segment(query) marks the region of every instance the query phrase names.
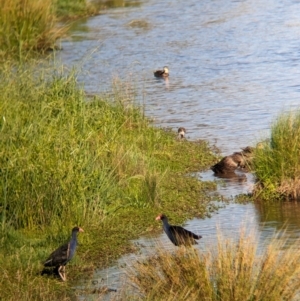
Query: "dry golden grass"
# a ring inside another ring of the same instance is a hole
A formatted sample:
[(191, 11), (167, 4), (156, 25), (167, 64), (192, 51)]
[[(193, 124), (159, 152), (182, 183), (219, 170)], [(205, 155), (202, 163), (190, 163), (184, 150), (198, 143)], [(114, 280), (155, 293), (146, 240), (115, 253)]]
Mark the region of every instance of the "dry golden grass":
[(178, 248), (173, 254), (160, 248), (156, 255), (143, 262), (139, 262), (129, 273), (134, 285), (138, 287), (139, 297), (144, 300), (192, 300), (215, 301), (262, 301), (297, 300), (297, 293), (299, 299), (300, 279), (300, 255), (298, 251), (299, 241), (293, 245), (285, 246), (286, 242), (274, 237), (266, 247), (262, 248), (253, 234), (247, 235), (242, 232), (239, 239), (235, 241), (225, 239), (219, 236), (217, 246), (211, 246), (204, 252), (194, 248)]

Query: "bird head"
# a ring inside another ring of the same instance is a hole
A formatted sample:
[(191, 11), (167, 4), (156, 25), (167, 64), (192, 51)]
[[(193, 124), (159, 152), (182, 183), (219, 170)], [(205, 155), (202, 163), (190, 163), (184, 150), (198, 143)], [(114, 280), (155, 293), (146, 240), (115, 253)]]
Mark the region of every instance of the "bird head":
[(169, 70), (167, 66), (164, 66), (163, 69), (164, 73), (169, 74)]
[(72, 231), (73, 232), (83, 232), (85, 231), (81, 228), (77, 226), (73, 228)]
[(162, 220), (166, 218), (167, 217), (163, 214), (161, 214), (157, 216), (156, 219), (157, 220)]

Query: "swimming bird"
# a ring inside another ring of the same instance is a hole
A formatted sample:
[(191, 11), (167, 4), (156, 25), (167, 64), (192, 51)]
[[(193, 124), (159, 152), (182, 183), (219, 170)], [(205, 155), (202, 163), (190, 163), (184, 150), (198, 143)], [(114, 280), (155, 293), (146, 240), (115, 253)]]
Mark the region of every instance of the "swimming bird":
[(186, 133), (186, 129), (183, 127), (179, 127), (178, 130), (178, 138), (184, 138), (184, 136)]
[(227, 174), (234, 173), (234, 172), (242, 163), (243, 158), (241, 154), (237, 153), (235, 153), (233, 154), (222, 158), (222, 160), (215, 164), (216, 165), (211, 166), (211, 171), (212, 169), (215, 174)]
[(77, 240), (77, 233), (80, 232), (84, 232), (83, 228), (77, 227), (72, 228), (72, 233), (71, 240), (67, 243), (61, 246), (53, 252), (50, 255), (44, 263), (44, 267), (54, 267), (63, 281), (66, 281), (65, 268), (66, 264), (73, 258), (78, 243)]
[(244, 148), (243, 147), (241, 152), (234, 152), (234, 153), (230, 155), (225, 157), (220, 161), (211, 167), (215, 174), (224, 174), (222, 175), (228, 174), (232, 174), (238, 168), (242, 168), (244, 169), (250, 164), (253, 157), (254, 148), (249, 146), (248, 146)]
[(171, 225), (168, 223), (168, 219), (165, 214), (161, 214), (156, 217), (156, 220), (161, 220), (163, 223), (163, 228), (168, 237), (175, 246), (186, 245), (184, 246), (189, 246), (194, 244), (198, 244), (196, 240), (196, 239), (200, 239), (203, 237), (195, 234), (188, 230), (187, 230), (180, 226)]
[(169, 70), (167, 66), (166, 66), (162, 68), (164, 69), (162, 70), (158, 70), (154, 72), (154, 75), (155, 77), (164, 78), (169, 76)]

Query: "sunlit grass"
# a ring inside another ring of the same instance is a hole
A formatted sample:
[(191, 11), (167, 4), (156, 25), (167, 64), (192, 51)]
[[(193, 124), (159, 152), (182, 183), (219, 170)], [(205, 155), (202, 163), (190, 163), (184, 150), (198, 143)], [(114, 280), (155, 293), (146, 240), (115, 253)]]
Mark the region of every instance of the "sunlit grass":
[(129, 273), (139, 292), (137, 296), (139, 300), (176, 300), (237, 301), (263, 301), (294, 300), (299, 295), (300, 283), (300, 255), (298, 251), (299, 240), (293, 245), (285, 246), (286, 242), (275, 237), (263, 248), (259, 247), (257, 237), (241, 233), (238, 240), (229, 240), (220, 235), (216, 246), (211, 246), (202, 251), (192, 248), (180, 248), (172, 253), (162, 249), (158, 250), (157, 255), (137, 264)]
[[(187, 174), (209, 167), (214, 158), (206, 142), (178, 141), (174, 132), (153, 127), (135, 100), (135, 90), (127, 83), (108, 94), (87, 98), (83, 89), (77, 82), (76, 72), (68, 72), (62, 68), (53, 69), (47, 66), (41, 71), (30, 65), (13, 67), (4, 64), (0, 74), (0, 187), (0, 216), (1, 240), (0, 261), (4, 276), (0, 281), (0, 299), (13, 300), (17, 295), (20, 300), (56, 300), (62, 289), (61, 300), (68, 300), (74, 292), (70, 290), (70, 284), (80, 278), (89, 277), (95, 267), (108, 264), (122, 254), (131, 251), (130, 239), (136, 238), (140, 235), (158, 229), (154, 219), (158, 212), (171, 212), (175, 221), (182, 221), (191, 216), (206, 216), (210, 199), (205, 192), (215, 188), (214, 183), (204, 183)], [(71, 228), (76, 225), (82, 226), (85, 231), (80, 237), (81, 243), (74, 258), (67, 268), (68, 284), (57, 283), (57, 279), (40, 276), (43, 261), (55, 248), (69, 240)], [(9, 289), (3, 290), (10, 282), (14, 283)]]
[(54, 49), (57, 39), (63, 35), (66, 31), (66, 27), (59, 26), (54, 12), (53, 0), (2, 0), (0, 8), (0, 57), (18, 57), (19, 59), (26, 58), (31, 53), (35, 51), (44, 52), (50, 49)]
[[(77, 89), (75, 73), (66, 76), (60, 75), (53, 79), (28, 79), (28, 72), (4, 78), (0, 84), (1, 96), (1, 117), (0, 125), (2, 137), (0, 143), (3, 202), (5, 210), (2, 215), (2, 225), (9, 224), (15, 227), (33, 228), (39, 226), (70, 225), (86, 222), (92, 222), (93, 217), (100, 219), (111, 200), (122, 199), (131, 191), (134, 177), (139, 180), (139, 186), (143, 186), (149, 174), (156, 174), (151, 159), (140, 153), (139, 148), (132, 142), (130, 137), (124, 138), (126, 131), (135, 131), (138, 136), (143, 135), (140, 131), (146, 131), (148, 121), (142, 117), (137, 108), (129, 108), (119, 101), (108, 102), (102, 99), (97, 99), (87, 102), (81, 90)], [(135, 187), (135, 198), (140, 199), (143, 187)], [(147, 203), (147, 194), (140, 202)], [(136, 180), (133, 186), (137, 185)]]
[(82, 0), (2, 0), (0, 7), (0, 60), (12, 58), (22, 60), (33, 57), (33, 54), (44, 54), (48, 51), (53, 50), (60, 47), (57, 43), (58, 39), (66, 34), (71, 24), (70, 19), (96, 14), (98, 10), (92, 1)]
[(259, 197), (267, 199), (274, 198), (299, 199), (300, 195), (300, 111), (281, 114), (271, 127), (271, 138), (260, 144), (255, 153), (254, 167), (257, 178), (259, 181), (255, 194)]

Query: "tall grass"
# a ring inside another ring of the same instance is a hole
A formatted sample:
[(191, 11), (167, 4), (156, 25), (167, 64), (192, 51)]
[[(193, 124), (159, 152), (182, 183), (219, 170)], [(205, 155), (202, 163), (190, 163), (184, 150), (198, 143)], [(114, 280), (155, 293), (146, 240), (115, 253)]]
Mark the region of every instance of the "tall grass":
[(256, 196), (263, 196), (267, 198), (271, 196), (277, 198), (283, 197), (286, 198), (299, 199), (300, 195), (300, 111), (281, 114), (271, 127), (271, 135), (270, 139), (262, 143), (260, 148), (257, 149), (255, 155), (254, 166), (257, 178), (259, 181), (256, 192)]
[(293, 246), (285, 246), (285, 242), (274, 238), (263, 250), (258, 248), (258, 242), (254, 235), (245, 236), (242, 232), (238, 241), (228, 240), (223, 237), (219, 236), (217, 248), (213, 246), (209, 247), (204, 253), (192, 248), (180, 248), (172, 253), (159, 249), (158, 254), (143, 262), (138, 263), (134, 269), (130, 271), (131, 278), (139, 291), (139, 300), (187, 300), (224, 301), (272, 301), (287, 300), (291, 301), (299, 295), (300, 289), (300, 270), (299, 266), (300, 256), (298, 249), (299, 241)]
[(21, 59), (28, 56), (28, 54), (34, 51), (44, 52), (55, 47), (56, 40), (66, 32), (66, 27), (62, 27), (57, 24), (57, 20), (54, 13), (53, 0), (2, 0), (0, 8), (0, 53), (1, 57), (7, 57), (11, 56), (20, 58)]
[[(2, 224), (9, 224), (15, 227), (29, 227), (59, 225), (60, 221), (65, 225), (67, 221), (72, 224), (87, 222), (94, 217), (101, 218), (107, 203), (121, 199), (131, 189), (130, 180), (134, 177), (152, 172), (148, 160), (140, 153), (135, 145), (130, 146), (119, 133), (120, 128), (135, 126), (138, 133), (138, 127), (145, 127), (147, 123), (140, 114), (138, 109), (125, 107), (119, 100), (109, 104), (105, 100), (95, 99), (87, 103), (81, 90), (77, 86), (75, 74), (59, 75), (53, 78), (35, 78), (27, 72), (17, 74), (2, 74), (0, 87), (1, 99), (1, 119), (0, 123), (1, 139), (0, 143), (1, 159), (0, 157), (2, 194), (1, 198), (2, 216)], [(146, 178), (141, 177), (136, 185), (144, 185)], [(140, 200), (140, 194), (136, 188), (136, 198)]]
[(84, 16), (96, 14), (98, 10), (93, 2), (85, 0), (2, 0), (0, 7), (0, 60), (11, 58), (18, 58), (20, 61), (30, 57), (35, 53), (44, 53), (57, 47), (56, 43), (58, 39), (65, 35), (69, 28), (71, 23), (64, 21)]
[(208, 147), (205, 142), (192, 150), (188, 143), (182, 146), (176, 142), (172, 133), (151, 127), (138, 106), (133, 103), (133, 95), (114, 93), (106, 97), (87, 100), (82, 89), (78, 86), (75, 73), (64, 74), (58, 71), (56, 75), (35, 71), (27, 66), (26, 69), (10, 70), (4, 68), (0, 76), (0, 168), (1, 176), (0, 209), (0, 220), (2, 227), (10, 225), (14, 228), (52, 227), (57, 230), (61, 226), (69, 228), (73, 225), (84, 222), (95, 224), (108, 213), (127, 206), (141, 208), (157, 206), (161, 198), (160, 188), (163, 182), (171, 182), (164, 179), (166, 172), (177, 169), (188, 163), (183, 160), (171, 165), (166, 155), (177, 150), (172, 145), (194, 152), (199, 151), (195, 157), (197, 165), (209, 164), (211, 158), (204, 156), (200, 149), (208, 151)]

